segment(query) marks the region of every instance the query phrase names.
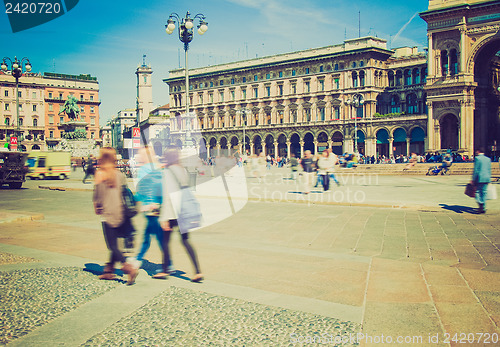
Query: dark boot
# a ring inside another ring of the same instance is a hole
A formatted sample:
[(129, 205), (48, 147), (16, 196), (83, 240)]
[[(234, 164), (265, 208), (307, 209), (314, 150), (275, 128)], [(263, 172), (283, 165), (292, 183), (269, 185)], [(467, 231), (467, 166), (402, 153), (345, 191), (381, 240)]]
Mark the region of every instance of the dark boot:
[(479, 204), (478, 213), (483, 214), (486, 212), (484, 208), (484, 204)]
[(106, 263), (105, 268), (104, 266), (103, 274), (99, 275), (98, 278), (102, 280), (114, 280), (116, 276), (114, 273), (114, 267), (112, 263)]

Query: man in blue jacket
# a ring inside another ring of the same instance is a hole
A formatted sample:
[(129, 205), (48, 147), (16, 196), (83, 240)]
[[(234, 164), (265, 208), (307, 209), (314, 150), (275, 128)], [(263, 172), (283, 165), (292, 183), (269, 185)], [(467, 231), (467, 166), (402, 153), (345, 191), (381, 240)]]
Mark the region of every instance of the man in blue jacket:
[(476, 188), (476, 200), (479, 206), (478, 213), (484, 213), (486, 212), (485, 208), (487, 188), (491, 180), (491, 160), (484, 155), (484, 151), (481, 147), (480, 149), (476, 150), (476, 155), (474, 161), (474, 169), (472, 178), (472, 182)]

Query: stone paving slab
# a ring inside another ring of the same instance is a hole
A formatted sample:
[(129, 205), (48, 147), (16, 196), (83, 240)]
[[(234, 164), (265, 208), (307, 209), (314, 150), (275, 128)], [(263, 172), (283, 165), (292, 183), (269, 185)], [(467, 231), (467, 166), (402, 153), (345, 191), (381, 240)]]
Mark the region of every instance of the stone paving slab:
[(26, 221), (40, 220), (44, 219), (44, 215), (43, 214), (21, 213), (17, 213), (4, 211), (0, 211), (0, 224), (7, 223), (23, 222)]
[[(309, 306), (320, 309), (328, 306), (333, 315), (344, 310), (361, 319), (364, 333), (392, 335), (476, 332), (477, 323), (468, 325), (476, 316), (488, 332), (498, 332), (500, 280), (500, 216), (497, 202), (492, 202), (486, 215), (471, 214), (464, 207), (474, 206), (473, 200), (463, 196), (460, 177), (425, 177), (390, 178), (375, 185), (348, 182), (351, 187), (358, 186), (382, 201), (379, 207), (320, 204), (305, 200), (298, 204), (267, 200), (249, 202), (235, 215), (192, 233), (192, 239), (207, 279), (203, 285), (188, 288), (206, 291), (213, 289), (214, 294), (235, 297), (241, 293), (243, 301), (254, 297), (270, 305), (279, 301), (281, 305), (302, 302), (304, 307), (294, 309), (303, 310)], [(77, 203), (68, 202), (75, 211), (76, 221), (48, 210), (44, 221), (9, 223), (9, 228), (0, 227), (0, 243), (45, 249), (48, 253), (77, 256), (71, 259), (78, 263), (78, 256), (91, 262), (102, 264), (108, 257), (97, 217), (93, 216), (90, 202), (77, 211)], [(174, 263), (178, 269), (189, 272), (191, 265), (175, 234), (171, 246)], [(254, 193), (261, 194), (264, 188), (286, 191), (293, 189), (293, 185), (287, 183), (270, 185), (261, 182), (255, 185)], [(90, 200), (89, 192), (76, 192), (43, 191), (51, 196), (76, 196)], [(154, 241), (147, 258), (158, 264), (161, 255)], [(161, 283), (191, 286), (189, 282), (173, 278)], [(384, 208), (389, 197), (405, 208)], [(138, 230), (143, 230), (143, 220), (136, 218)], [(137, 282), (150, 280), (142, 272)], [(421, 193), (407, 195), (413, 189)], [(34, 256), (28, 252), (23, 256)], [(446, 208), (440, 205), (444, 200)], [(47, 209), (53, 206), (49, 201)]]

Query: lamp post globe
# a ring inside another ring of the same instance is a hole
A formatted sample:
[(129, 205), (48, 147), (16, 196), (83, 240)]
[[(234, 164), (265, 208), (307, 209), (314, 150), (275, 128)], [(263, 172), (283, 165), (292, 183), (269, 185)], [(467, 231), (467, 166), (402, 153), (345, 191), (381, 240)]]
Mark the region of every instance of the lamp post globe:
[(9, 68), (6, 62), (10, 62), (11, 68), (11, 75), (15, 78), (16, 84), (16, 106), (17, 126), (16, 133), (18, 146), (18, 150), (22, 152), (22, 147), (21, 143), (23, 139), (20, 126), (19, 103), (19, 79), (23, 74), (23, 63), (25, 64), (24, 68), (26, 72), (31, 72), (32, 66), (27, 57), (22, 58), (20, 62), (16, 56), (13, 60), (7, 57), (4, 57), (0, 66), (1, 69), (5, 72), (7, 72)]
[[(184, 44), (185, 58), (185, 116), (186, 120), (185, 125), (186, 131), (184, 136), (183, 147), (195, 147), (197, 143), (188, 143), (188, 142), (193, 142), (191, 138), (191, 125), (193, 116), (190, 115), (189, 79), (188, 58), (189, 43), (193, 40), (193, 35), (194, 21), (199, 20), (198, 31), (197, 29), (199, 35), (203, 35), (208, 29), (208, 24), (205, 20), (205, 16), (200, 13), (191, 18), (189, 11), (188, 11), (183, 19), (176, 13), (171, 13), (165, 26), (167, 34), (172, 34), (177, 27), (179, 40)], [(181, 122), (182, 125), (185, 122)]]

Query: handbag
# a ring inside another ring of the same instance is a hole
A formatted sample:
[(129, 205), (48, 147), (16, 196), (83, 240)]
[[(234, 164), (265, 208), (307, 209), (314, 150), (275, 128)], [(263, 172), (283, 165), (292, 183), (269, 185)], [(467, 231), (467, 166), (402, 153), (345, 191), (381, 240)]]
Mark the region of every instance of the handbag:
[(172, 170), (170, 170), (171, 173), (175, 178), (179, 186), (181, 193), (181, 203), (180, 210), (177, 215), (177, 221), (181, 234), (187, 233), (190, 230), (201, 226), (202, 215), (200, 205), (198, 201), (188, 186), (182, 186), (178, 178)]
[(474, 198), (475, 197), (476, 189), (475, 185), (471, 183), (468, 183), (465, 189), (465, 190), (464, 194), (472, 198)]
[(490, 183), (489, 185), (488, 183), (486, 198), (488, 200), (493, 200), (497, 199), (497, 193), (496, 186)]
[(133, 194), (126, 184), (122, 185), (122, 198), (124, 214), (125, 218), (131, 218), (135, 216), (138, 212), (137, 209), (137, 205)]

